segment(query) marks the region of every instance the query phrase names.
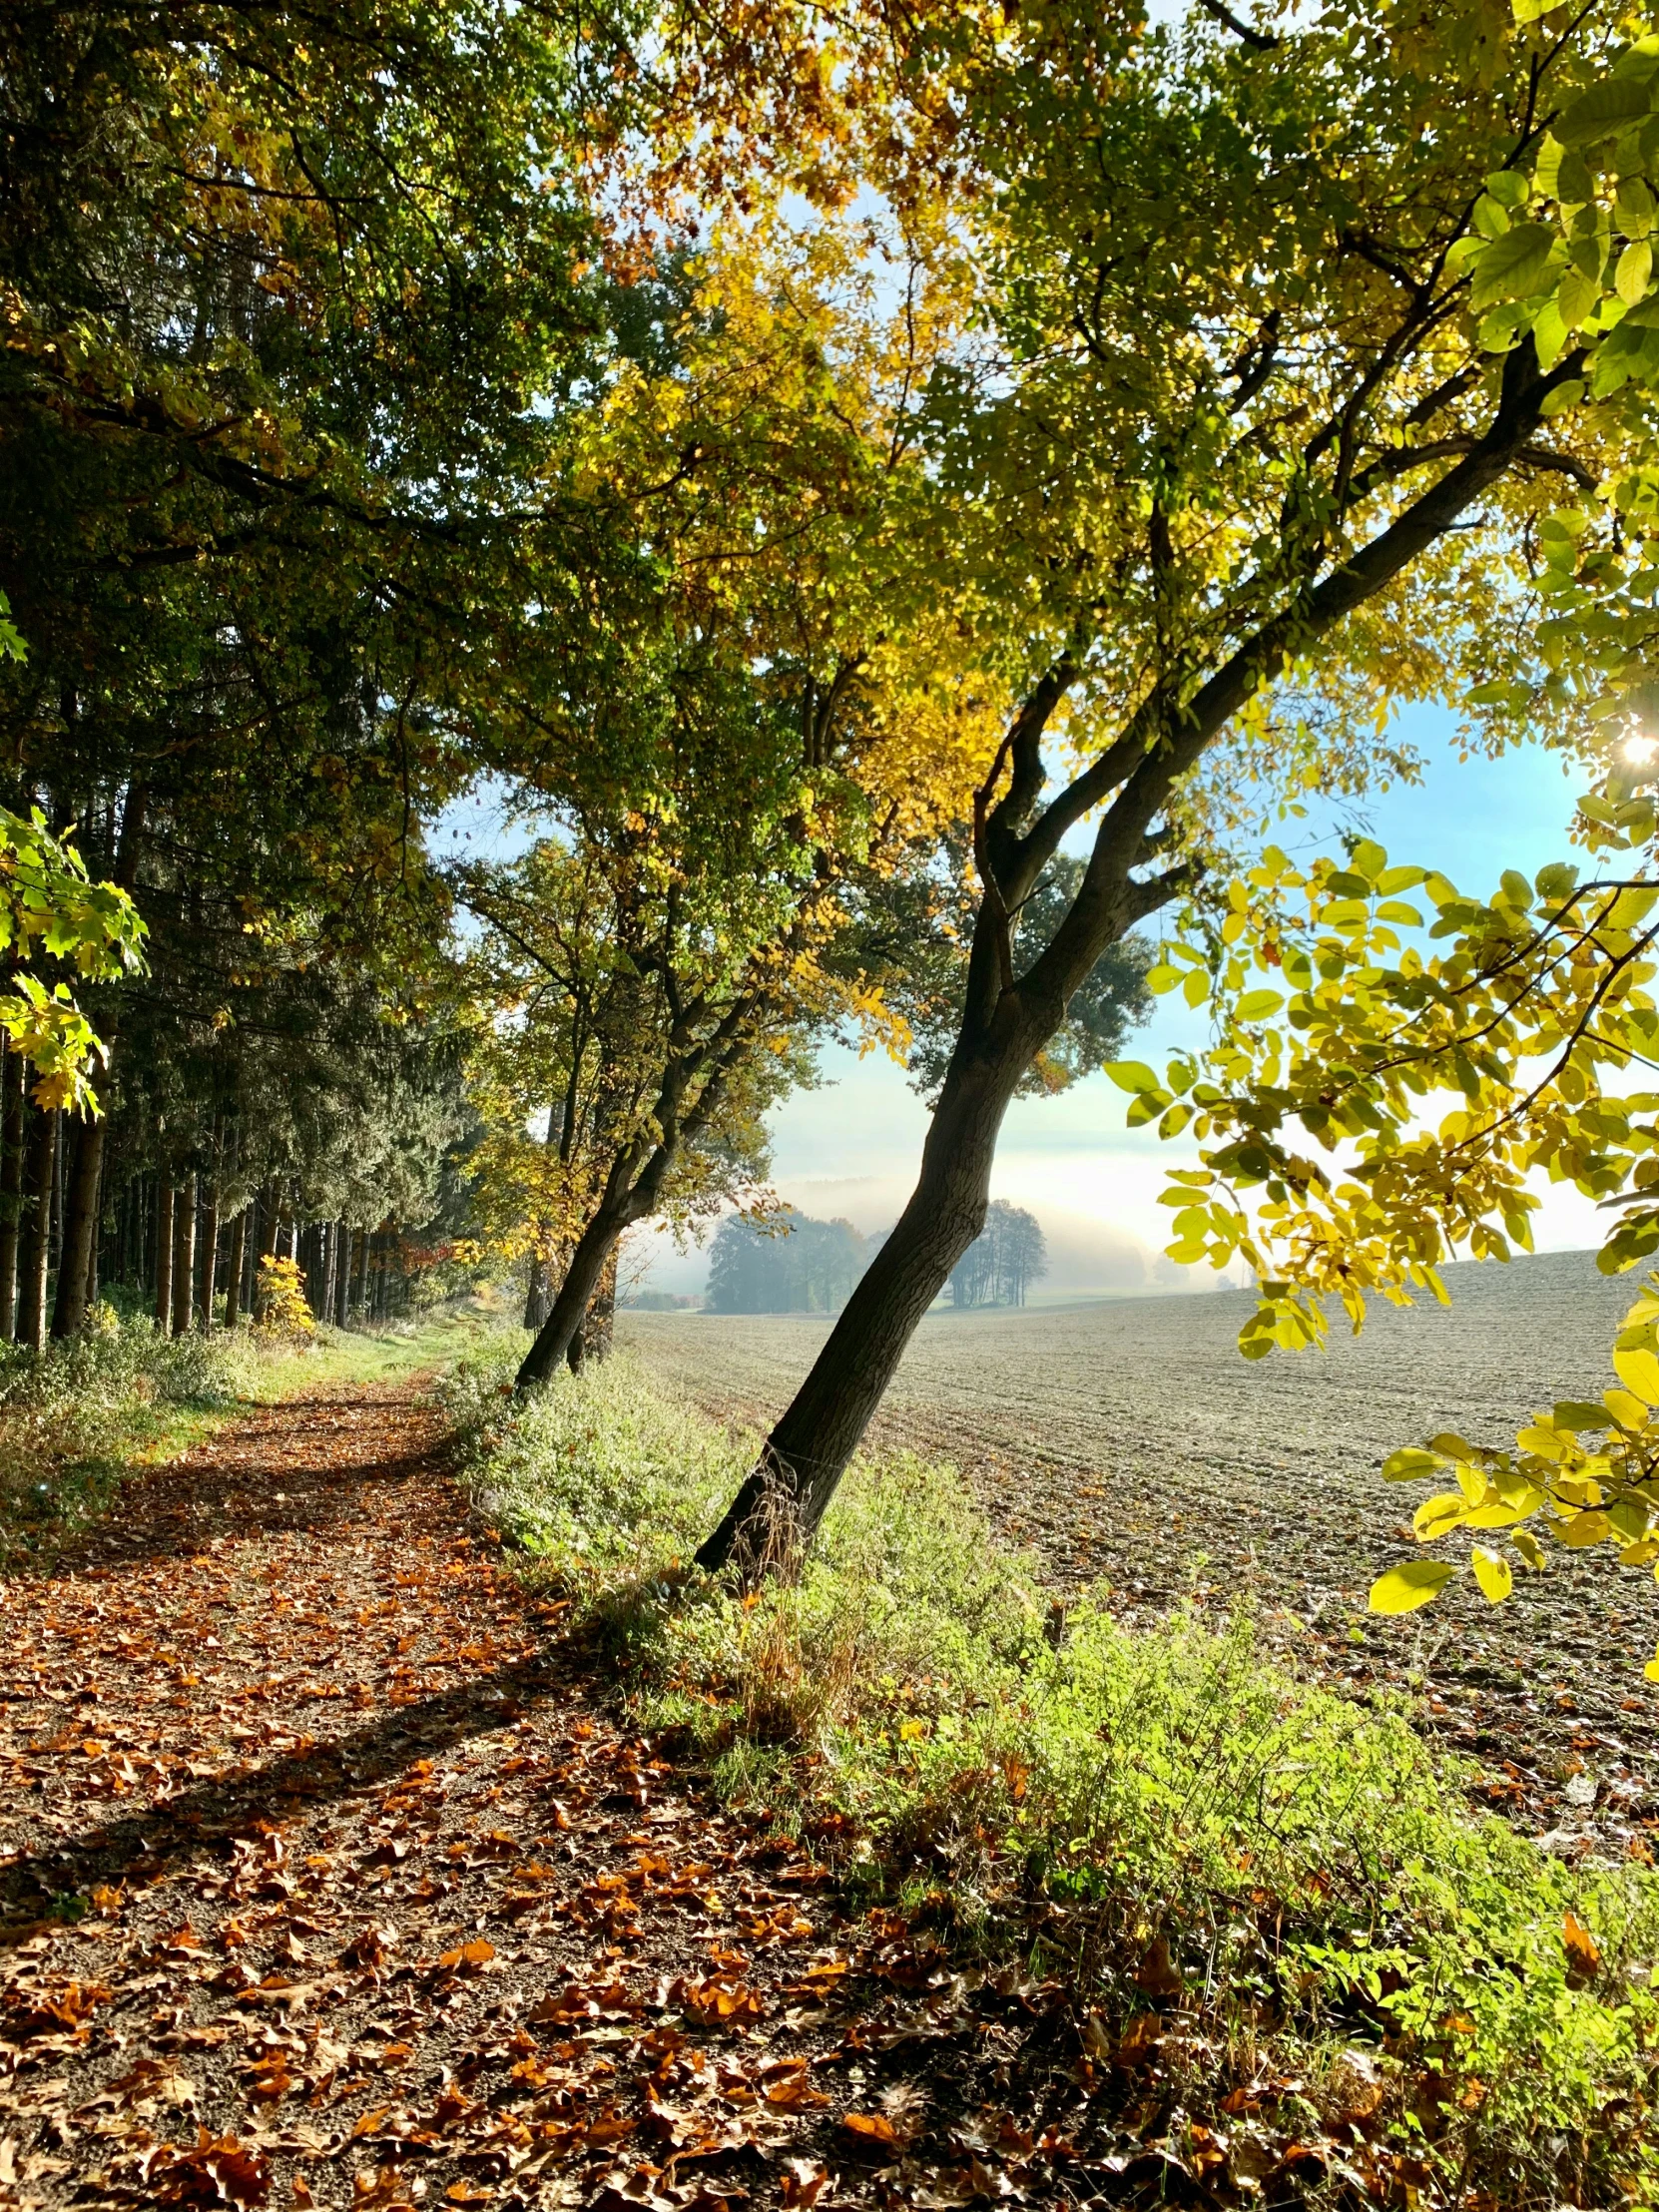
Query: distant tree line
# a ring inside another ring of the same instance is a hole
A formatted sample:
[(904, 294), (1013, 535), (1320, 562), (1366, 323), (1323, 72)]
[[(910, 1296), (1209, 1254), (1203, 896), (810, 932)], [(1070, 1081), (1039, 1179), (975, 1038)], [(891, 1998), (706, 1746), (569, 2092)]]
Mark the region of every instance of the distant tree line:
[(1032, 1213), (1004, 1201), (993, 1201), (988, 1208), (985, 1228), (951, 1273), (949, 1284), (951, 1303), (957, 1307), (1000, 1304), (1022, 1307), (1028, 1287), (1047, 1274), (1045, 1237)]
[(869, 1248), (864, 1237), (845, 1219), (822, 1221), (787, 1208), (760, 1224), (743, 1215), (732, 1215), (722, 1224), (712, 1248), (707, 1304), (711, 1311), (727, 1313), (838, 1312), (866, 1266)]

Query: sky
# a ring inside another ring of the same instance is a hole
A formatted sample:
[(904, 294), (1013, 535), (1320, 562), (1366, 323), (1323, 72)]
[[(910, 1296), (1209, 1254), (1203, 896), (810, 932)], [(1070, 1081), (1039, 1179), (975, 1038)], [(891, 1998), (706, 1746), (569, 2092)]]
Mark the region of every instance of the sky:
[[(1031, 1209), (1044, 1229), (1051, 1259), (1045, 1297), (1208, 1288), (1217, 1280), (1208, 1270), (1180, 1271), (1161, 1256), (1169, 1212), (1156, 1204), (1168, 1168), (1191, 1163), (1193, 1148), (1123, 1126), (1127, 1097), (1099, 1073), (1056, 1098), (1016, 1101), (1003, 1128), (991, 1194)], [(1568, 852), (1566, 827), (1578, 788), (1556, 759), (1532, 748), (1492, 760), (1458, 760), (1451, 715), (1415, 708), (1401, 715), (1399, 727), (1424, 758), (1423, 781), (1379, 795), (1343, 818), (1382, 842), (1393, 859), (1438, 869), (1462, 887), (1487, 896), (1506, 865), (1527, 873)], [(822, 1084), (787, 1101), (771, 1116), (775, 1187), (782, 1198), (815, 1217), (844, 1216), (865, 1233), (889, 1226), (910, 1192), (926, 1126), (926, 1111), (899, 1068), (881, 1055), (832, 1046), (821, 1055)], [(1542, 1210), (1533, 1221), (1538, 1249), (1575, 1249), (1601, 1242), (1594, 1209), (1576, 1194), (1541, 1185)], [(1129, 1039), (1125, 1053), (1158, 1064), (1171, 1048), (1203, 1045), (1208, 1024), (1181, 1001), (1163, 998), (1152, 1023)], [(703, 1288), (707, 1254), (660, 1239), (652, 1247), (648, 1287), (684, 1294)], [(1288, 825), (1278, 840), (1299, 853), (1335, 848), (1336, 819)]]

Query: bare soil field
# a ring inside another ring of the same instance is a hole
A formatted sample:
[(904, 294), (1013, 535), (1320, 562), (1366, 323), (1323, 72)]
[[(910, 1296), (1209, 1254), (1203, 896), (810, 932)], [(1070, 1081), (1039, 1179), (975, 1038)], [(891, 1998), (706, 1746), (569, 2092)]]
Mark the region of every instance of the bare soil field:
[[(1234, 1341), (1252, 1301), (1236, 1292), (929, 1316), (909, 1349), (871, 1440), (957, 1463), (1007, 1540), (1032, 1549), (1058, 1596), (1104, 1580), (1125, 1614), (1160, 1612), (1193, 1593), (1210, 1606), (1254, 1598), (1275, 1639), (1359, 1688), (1380, 1682), (1422, 1692), (1429, 1724), (1488, 1768), (1487, 1798), (1561, 1849), (1644, 1849), (1650, 1822), (1659, 1830), (1659, 1690), (1641, 1675), (1659, 1634), (1659, 1588), (1650, 1569), (1618, 1570), (1609, 1553), (1553, 1553), (1546, 1575), (1524, 1575), (1506, 1607), (1488, 1607), (1466, 1574), (1427, 1612), (1384, 1622), (1364, 1611), (1370, 1581), (1389, 1563), (1417, 1552), (1405, 1524), (1422, 1488), (1382, 1484), (1377, 1471), (1389, 1450), (1450, 1427), (1479, 1442), (1506, 1443), (1526, 1414), (1558, 1397), (1596, 1398), (1613, 1380), (1607, 1350), (1637, 1279), (1602, 1279), (1588, 1253), (1448, 1270), (1452, 1307), (1377, 1308), (1361, 1339), (1335, 1335), (1329, 1353), (1243, 1362)], [(781, 1409), (831, 1325), (826, 1317), (621, 1316), (623, 1337), (652, 1368), (718, 1417), (760, 1427)]]

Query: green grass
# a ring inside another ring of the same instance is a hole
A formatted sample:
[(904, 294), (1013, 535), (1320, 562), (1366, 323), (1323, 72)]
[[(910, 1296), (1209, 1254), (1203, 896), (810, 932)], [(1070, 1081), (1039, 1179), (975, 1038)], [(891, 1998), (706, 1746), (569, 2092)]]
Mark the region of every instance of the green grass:
[[(1269, 2073), (1297, 2080), (1281, 2124), (1315, 2127), (1355, 2100), (1356, 2058), (1382, 2083), (1382, 2106), (1368, 2126), (1419, 2176), (1424, 2202), (1514, 2205), (1659, 2203), (1659, 2155), (1649, 2120), (1659, 2023), (1650, 1977), (1659, 1948), (1659, 1879), (1642, 1867), (1567, 1867), (1468, 1802), (1469, 1770), (1424, 1745), (1402, 1700), (1356, 1701), (1293, 1675), (1259, 1648), (1247, 1618), (1210, 1618), (1195, 1604), (1159, 1630), (1128, 1632), (1095, 1602), (1076, 1606), (1052, 1644), (1047, 1603), (1028, 1564), (1000, 1549), (954, 1472), (901, 1456), (859, 1463), (845, 1481), (801, 1581), (745, 1601), (685, 1564), (750, 1463), (755, 1439), (722, 1432), (623, 1356), (519, 1408), (505, 1394), (508, 1353), (502, 1349), (447, 1384), (477, 1505), (610, 1652), (644, 1725), (699, 1746), (731, 1792), (765, 1801), (777, 1822), (834, 1839), (846, 1880), (953, 1919), (960, 1943), (1033, 1946), (1116, 2036), (1149, 2006), (1146, 1981), (1180, 1974), (1179, 2029), (1162, 2047), (1195, 2117), (1234, 2083)], [(1575, 1923), (1595, 1948), (1566, 1946)]]
[(41, 1565), (75, 1532), (108, 1508), (127, 1470), (171, 1459), (236, 1418), (249, 1404), (280, 1400), (338, 1382), (386, 1382), (448, 1366), (479, 1346), (494, 1325), (490, 1317), (462, 1310), (368, 1334), (321, 1330), (308, 1345), (269, 1340), (250, 1328), (171, 1340), (159, 1337), (146, 1316), (120, 1316), (106, 1304), (85, 1336), (35, 1355), (0, 1344), (0, 1572)]

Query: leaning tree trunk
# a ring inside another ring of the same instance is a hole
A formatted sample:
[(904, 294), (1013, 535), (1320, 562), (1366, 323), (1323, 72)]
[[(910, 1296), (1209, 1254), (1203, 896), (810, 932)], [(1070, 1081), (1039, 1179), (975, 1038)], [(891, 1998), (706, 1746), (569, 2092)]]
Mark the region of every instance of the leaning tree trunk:
[(624, 1232), (631, 1226), (634, 1216), (626, 1205), (601, 1207), (589, 1222), (574, 1249), (552, 1309), (517, 1374), (516, 1386), (520, 1391), (547, 1382), (568, 1358), (607, 1267)]
[(573, 1374), (580, 1374), (588, 1361), (602, 1362), (610, 1357), (613, 1347), (619, 1244), (614, 1243), (606, 1259), (588, 1310), (571, 1341), (567, 1355), (568, 1364)]
[(847, 1302), (806, 1380), (778, 1423), (726, 1515), (695, 1557), (711, 1571), (732, 1562), (747, 1579), (794, 1558), (811, 1539), (894, 1373), (914, 1331), (985, 1224), (997, 1134), (1029, 1052), (1011, 1041), (992, 1059), (978, 1059), (948, 1075), (933, 1115), (915, 1192)]

